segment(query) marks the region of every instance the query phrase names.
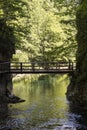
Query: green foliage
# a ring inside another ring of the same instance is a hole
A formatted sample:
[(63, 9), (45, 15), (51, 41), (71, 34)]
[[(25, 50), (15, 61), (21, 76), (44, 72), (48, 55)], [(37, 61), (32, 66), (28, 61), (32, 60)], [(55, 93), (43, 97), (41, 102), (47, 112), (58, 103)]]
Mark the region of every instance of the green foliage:
[[(66, 60), (71, 59), (75, 59), (76, 47), (76, 42), (75, 37), (76, 33), (75, 20), (75, 14), (77, 6), (77, 5), (73, 3), (76, 1), (69, 0), (71, 1), (61, 0), (31, 0), (4, 0), (6, 1), (0, 0), (0, 17), (1, 21), (3, 18), (3, 25), (0, 32), (2, 39), (0, 43), (1, 48), (0, 52), (2, 53), (1, 49), (2, 51), (3, 49), (3, 54), (6, 50), (6, 55), (11, 58), (16, 48), (18, 55), (17, 54), (13, 57), (18, 58), (20, 54), (18, 50), (22, 50), (23, 55), (21, 54), (22, 58), (24, 54), (26, 58), (26, 60), (33, 61), (52, 61), (62, 59)], [(3, 27), (4, 31), (1, 31)]]
[[(22, 32), (21, 27), (20, 29), (21, 22), (20, 22), (23, 18), (24, 17), (24, 13), (23, 9), (26, 3), (21, 0), (17, 1), (18, 0), (12, 1), (14, 0), (4, 0), (6, 1), (0, 0), (0, 54), (6, 59), (10, 60), (13, 54), (14, 52), (15, 54), (15, 44), (16, 46), (19, 40), (19, 37), (21, 37), (20, 34)], [(19, 31), (20, 33), (18, 33)]]
[(0, 20), (0, 53), (4, 55), (6, 55), (7, 58), (11, 57), (14, 52), (15, 54), (15, 38), (13, 30), (11, 27), (7, 26), (5, 22), (1, 19)]
[(22, 43), (20, 48), (21, 50), (26, 52), (30, 61), (52, 61), (62, 59), (68, 60), (69, 59), (75, 59), (76, 47), (76, 42), (75, 37), (76, 33), (75, 20), (75, 13), (77, 6), (72, 4), (75, 2), (70, 1), (68, 4), (65, 0), (61, 1), (57, 0), (57, 1), (43, 0), (45, 1), (39, 0), (33, 0), (28, 2), (27, 16), (27, 20), (26, 25), (27, 23), (26, 33), (27, 31), (26, 38), (24, 39), (22, 39)]

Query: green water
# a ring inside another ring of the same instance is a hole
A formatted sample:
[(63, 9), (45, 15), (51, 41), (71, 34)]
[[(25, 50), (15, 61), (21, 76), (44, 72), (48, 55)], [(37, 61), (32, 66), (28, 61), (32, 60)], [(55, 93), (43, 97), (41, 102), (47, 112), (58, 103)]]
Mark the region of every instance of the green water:
[[(49, 76), (44, 76), (37, 81), (32, 81), (32, 79), (31, 78), (31, 82), (25, 81), (27, 80), (22, 81), (19, 83), (15, 83), (14, 86), (14, 93), (18, 96), (26, 100), (26, 102), (19, 104), (14, 105), (12, 108), (20, 109), (23, 113), (20, 112), (18, 116), (19, 116), (26, 121), (27, 119), (28, 127), (30, 126), (30, 128), (52, 128), (50, 127), (54, 128), (59, 125), (62, 125), (64, 119), (66, 119), (66, 114), (64, 114), (68, 109), (67, 102), (65, 96), (66, 88), (69, 82), (68, 78), (65, 76), (52, 76), (52, 77), (48, 75)], [(66, 82), (64, 81), (65, 79), (66, 81)], [(26, 128), (26, 125), (25, 126)]]
[(0, 106), (0, 108), (5, 108), (2, 115), (1, 114), (0, 123), (0, 130), (66, 130), (65, 127), (68, 127), (67, 130), (76, 130), (77, 125), (79, 130), (83, 130), (84, 129), (80, 129), (80, 125), (78, 121), (81, 117), (81, 115), (77, 115), (71, 112), (70, 110), (68, 101), (66, 99), (66, 95), (65, 95), (69, 82), (69, 78), (65, 75), (59, 75), (53, 76), (55, 75), (49, 76), (51, 75), (45, 76), (46, 75), (42, 76), (37, 80), (32, 80), (32, 78), (29, 80), (25, 78), (24, 80), (15, 82), (14, 85), (14, 94), (20, 97), (21, 98), (26, 100), (25, 102), (16, 104), (10, 104), (7, 106)]

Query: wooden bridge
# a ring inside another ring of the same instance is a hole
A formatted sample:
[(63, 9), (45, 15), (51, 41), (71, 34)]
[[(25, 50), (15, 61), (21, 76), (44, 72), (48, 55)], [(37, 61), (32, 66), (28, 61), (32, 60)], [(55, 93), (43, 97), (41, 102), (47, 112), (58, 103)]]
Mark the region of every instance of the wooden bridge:
[(26, 73), (24, 74), (29, 74), (34, 73), (32, 74), (41, 73), (64, 73), (62, 74), (68, 73), (72, 73), (76, 71), (76, 63), (74, 62), (69, 62), (71, 61), (67, 62), (60, 61), (58, 62), (4, 62), (0, 63), (0, 74), (5, 74), (3, 73), (8, 74), (15, 74), (13, 73), (17, 74), (21, 73), (20, 74)]

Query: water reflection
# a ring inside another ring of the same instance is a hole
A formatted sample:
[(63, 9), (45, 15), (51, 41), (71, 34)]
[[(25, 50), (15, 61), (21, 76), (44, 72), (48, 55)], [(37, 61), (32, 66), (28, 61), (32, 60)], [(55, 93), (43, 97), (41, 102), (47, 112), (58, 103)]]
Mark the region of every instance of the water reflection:
[[(10, 130), (63, 130), (66, 128), (69, 130), (78, 130), (85, 130), (85, 126), (87, 122), (84, 122), (83, 120), (87, 121), (86, 120), (87, 115), (81, 115), (80, 113), (76, 113), (72, 107), (69, 107), (69, 104), (66, 99), (66, 95), (65, 95), (67, 87), (69, 83), (69, 80), (66, 75), (60, 75), (62, 76), (54, 75), (44, 75), (40, 77), (39, 76), (38, 80), (29, 80), (25, 79), (16, 83), (14, 83), (14, 93), (21, 98), (26, 100), (26, 102), (15, 104), (10, 104), (7, 106), (1, 106), (0, 113), (3, 115), (0, 115), (0, 129), (5, 130), (9, 129)], [(1, 108), (5, 108), (4, 110)], [(5, 114), (6, 112), (6, 116)]]
[[(42, 75), (38, 80), (39, 81), (32, 81), (31, 83), (27, 81), (28, 82), (24, 81), (20, 82), (21, 83), (14, 84), (14, 94), (15, 92), (17, 96), (21, 97), (21, 98), (26, 100), (27, 101), (23, 103), (19, 105), (20, 104), (13, 105), (12, 109), (12, 111), (15, 111), (13, 108), (20, 109), (22, 114), (19, 114), (19, 116), (20, 116), (26, 120), (28, 127), (30, 126), (30, 127), (34, 128), (43, 129), (47, 129), (47, 130), (52, 128), (52, 129), (59, 126), (59, 127), (63, 125), (63, 123), (67, 121), (66, 113), (68, 110), (67, 102), (65, 96), (66, 88), (69, 82), (68, 78), (65, 83), (64, 79), (68, 76), (57, 76), (51, 75), (53, 76), (45, 75), (47, 76)], [(25, 125), (26, 127), (26, 122)], [(30, 129), (32, 128), (28, 128)]]

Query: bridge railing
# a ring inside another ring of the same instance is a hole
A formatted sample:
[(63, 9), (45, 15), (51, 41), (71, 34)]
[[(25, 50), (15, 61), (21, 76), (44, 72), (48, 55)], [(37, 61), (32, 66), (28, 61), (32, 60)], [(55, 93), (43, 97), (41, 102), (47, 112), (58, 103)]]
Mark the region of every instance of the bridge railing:
[(6, 62), (0, 63), (0, 72), (2, 73), (3, 71), (3, 73), (7, 72), (11, 73), (12, 72), (27, 72), (42, 71), (49, 71), (53, 70), (57, 71), (55, 70), (59, 71), (63, 70), (61, 71), (66, 70), (76, 70), (76, 63), (74, 62), (70, 62), (72, 61), (66, 62), (60, 61), (58, 62), (13, 62), (9, 63), (11, 62)]

